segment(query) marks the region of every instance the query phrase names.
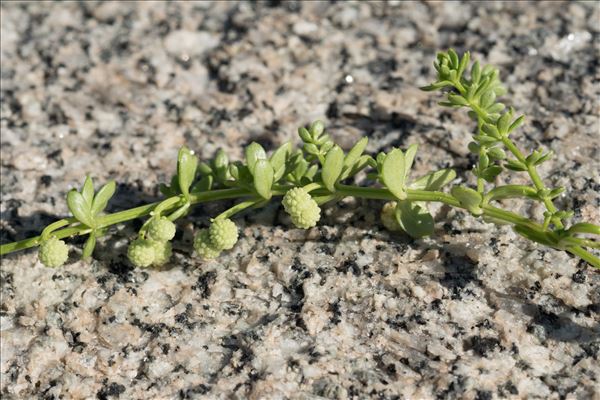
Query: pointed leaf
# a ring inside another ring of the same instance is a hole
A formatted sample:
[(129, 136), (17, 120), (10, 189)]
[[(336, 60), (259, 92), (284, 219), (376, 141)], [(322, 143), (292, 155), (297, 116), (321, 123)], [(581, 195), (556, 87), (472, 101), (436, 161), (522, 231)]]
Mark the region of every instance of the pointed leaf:
[(448, 86), (452, 86), (452, 83), (446, 80), (438, 82), (436, 82), (429, 85), (420, 87), (419, 89), (425, 91), (432, 91), (441, 89)]
[(68, 207), (71, 212), (76, 219), (80, 222), (89, 227), (93, 227), (93, 220), (90, 214), (90, 210), (87, 205), (82, 195), (77, 190), (73, 189), (67, 194), (67, 201)]
[(267, 157), (264, 149), (259, 143), (253, 142), (245, 148), (246, 161), (249, 169), (252, 174), (254, 174), (254, 168), (257, 161), (261, 159), (265, 160)]
[(211, 166), (205, 162), (200, 162), (198, 165), (198, 172), (203, 175), (208, 175), (213, 173)]
[(499, 200), (503, 199), (524, 197), (534, 199), (538, 199), (538, 192), (536, 188), (531, 186), (521, 185), (503, 185), (495, 188), (488, 192), (487, 197), (491, 200)]
[(412, 167), (418, 148), (418, 144), (414, 144), (410, 146), (409, 147), (404, 154), (405, 160), (405, 173), (407, 179)]
[(302, 178), (306, 172), (309, 166), (307, 161), (303, 158), (299, 158), (297, 162), (296, 167), (293, 172), (294, 177), (298, 180)]
[(594, 224), (588, 223), (577, 223), (569, 228), (568, 231), (570, 233), (584, 233), (598, 235), (600, 236), (600, 226)]
[(312, 141), (310, 134), (306, 128), (302, 127), (301, 127), (298, 129), (298, 133), (300, 137), (303, 141), (307, 143), (311, 143)]
[(82, 257), (84, 260), (89, 258), (92, 254), (96, 244), (96, 235), (93, 230), (92, 232), (89, 236), (85, 243), (83, 250)]
[(85, 201), (88, 208), (88, 209), (91, 208), (92, 203), (94, 196), (94, 192), (93, 181), (92, 179), (88, 174), (85, 179), (84, 183), (82, 187), (81, 193)]
[(322, 179), (327, 189), (331, 192), (335, 192), (335, 185), (337, 181), (340, 176), (343, 166), (344, 158), (344, 152), (340, 147), (336, 145), (327, 153), (323, 166), (322, 173)]
[(258, 159), (254, 166), (254, 186), (258, 194), (262, 197), (267, 200), (271, 198), (272, 194), (271, 189), (273, 183), (274, 173), (273, 169), (271, 165), (268, 160), (262, 159)]
[(523, 163), (517, 160), (509, 160), (503, 165), (508, 169), (514, 171), (527, 171), (527, 166)]
[(407, 195), (405, 189), (405, 157), (401, 150), (397, 149), (393, 149), (390, 153), (388, 153), (383, 162), (380, 177), (383, 182), (391, 193), (400, 200), (404, 200)]
[(402, 201), (398, 201), (395, 212), (396, 218), (402, 229), (412, 237), (415, 238), (419, 238), (433, 234), (434, 226), (433, 218), (426, 208), (422, 207), (414, 202)]
[(368, 143), (368, 137), (364, 137), (354, 145), (346, 156), (344, 160), (344, 169), (348, 170), (353, 167), (356, 162), (360, 157), (364, 151)]
[(304, 177), (305, 177), (312, 181), (316, 175), (316, 174), (318, 171), (318, 165), (314, 164), (310, 166), (304, 175)]
[(524, 237), (530, 240), (550, 247), (554, 247), (557, 243), (545, 233), (534, 230), (520, 225), (513, 226), (515, 232)]
[(189, 189), (195, 178), (198, 162), (197, 158), (185, 145), (179, 150), (178, 159), (177, 174), (178, 178), (179, 188), (184, 196), (187, 198), (189, 197)]
[(350, 170), (345, 174), (343, 175), (346, 177), (350, 177), (355, 175), (362, 170), (368, 166), (375, 167), (376, 167), (376, 163), (375, 161), (371, 156), (367, 155), (362, 155), (355, 163), (351, 170)]
[(271, 155), (270, 160), (272, 166), (275, 173), (274, 177), (274, 181), (278, 181), (284, 175), (286, 168), (286, 162), (291, 152), (292, 146), (289, 141), (281, 146)]
[(215, 158), (214, 159), (214, 163), (215, 169), (220, 169), (225, 168), (227, 167), (229, 162), (228, 157), (224, 150), (223, 149), (219, 149), (216, 154)]
[(508, 133), (512, 132), (513, 130), (517, 128), (524, 122), (525, 117), (526, 116), (522, 115), (521, 116), (514, 120), (508, 129)]
[(441, 169), (443, 170), (436, 171), (426, 175), (412, 182), (410, 185), (411, 188), (419, 190), (433, 191), (437, 191), (447, 184), (454, 180), (456, 176), (456, 172), (452, 169)]
[(480, 175), (480, 177), (484, 179), (488, 182), (493, 182), (498, 175), (502, 172), (502, 167), (498, 165), (493, 165), (484, 169), (483, 171)]
[[(196, 194), (198, 193), (205, 192), (211, 190), (213, 183), (214, 179), (212, 175), (207, 175), (205, 176), (204, 176), (197, 182), (193, 185), (190, 191), (190, 193)], [(229, 166), (232, 167), (233, 165)]]
[(451, 194), (459, 201), (462, 206), (470, 212), (475, 215), (480, 215), (484, 212), (480, 207), (482, 202), (482, 198), (481, 194), (474, 190), (463, 186), (454, 186), (451, 190)]
[(116, 185), (114, 181), (110, 181), (101, 188), (95, 196), (93, 200), (91, 208), (91, 212), (92, 216), (96, 216), (106, 208), (107, 204), (110, 199), (114, 194), (116, 189)]

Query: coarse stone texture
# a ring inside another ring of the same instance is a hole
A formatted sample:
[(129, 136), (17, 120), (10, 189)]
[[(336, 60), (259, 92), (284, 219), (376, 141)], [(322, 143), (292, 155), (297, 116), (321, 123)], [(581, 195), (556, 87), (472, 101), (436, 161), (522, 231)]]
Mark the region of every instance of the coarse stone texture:
[[(517, 237), (509, 227), (497, 227), (447, 207), (431, 206), (437, 222), (435, 236), (417, 241), (384, 230), (378, 218), (382, 202), (347, 199), (324, 209), (318, 227), (305, 231), (294, 228), (278, 202), (235, 218), (241, 237), (233, 249), (208, 262), (193, 256), (192, 236), (229, 204), (199, 206), (178, 225), (171, 262), (161, 269), (133, 269), (126, 260), (127, 244), (141, 223), (113, 228), (100, 242), (91, 265), (73, 258), (61, 269), (43, 268), (32, 250), (4, 256), (0, 272), (1, 371), (0, 392), (4, 399), (277, 399), (598, 398), (600, 375), (600, 274), (566, 253), (545, 248)], [(462, 180), (470, 180), (467, 144), (474, 127), (464, 112), (437, 107), (440, 96), (417, 89), (435, 78), (430, 64), (438, 51), (453, 47), (499, 67), (509, 91), (505, 101), (527, 116), (527, 124), (514, 135), (520, 147), (532, 150), (542, 145), (558, 155), (540, 169), (549, 184), (569, 188), (556, 205), (575, 210), (575, 219), (600, 223), (599, 82), (600, 7), (594, 2), (326, 2), (271, 1), (251, 3), (213, 2), (3, 2), (1, 6), (1, 239), (3, 243), (38, 234), (45, 225), (67, 214), (65, 194), (90, 172), (98, 183), (113, 179), (120, 183), (108, 211), (120, 210), (158, 199), (157, 183), (170, 181), (179, 147), (185, 143), (204, 159), (223, 147), (234, 160), (243, 157), (242, 146), (255, 140), (270, 150), (294, 137), (297, 127), (322, 118), (337, 143), (347, 150), (362, 134), (369, 137), (368, 153), (418, 143), (422, 147), (414, 165), (417, 176), (433, 168), (455, 166)], [(529, 203), (506, 203), (518, 212), (539, 218), (544, 210)], [(513, 173), (508, 182), (526, 183), (525, 175)], [(83, 238), (69, 241), (81, 248)]]

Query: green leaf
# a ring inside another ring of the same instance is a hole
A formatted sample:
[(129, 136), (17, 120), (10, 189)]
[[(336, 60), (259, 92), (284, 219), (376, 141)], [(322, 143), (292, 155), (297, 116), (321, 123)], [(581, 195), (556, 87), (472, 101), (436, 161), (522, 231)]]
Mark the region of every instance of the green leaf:
[(405, 162), (404, 161), (405, 167), (405, 179), (407, 179), (413, 164), (418, 148), (418, 144), (414, 144), (410, 146), (409, 147), (404, 154)]
[(462, 206), (470, 212), (475, 215), (480, 215), (484, 212), (480, 207), (483, 200), (481, 194), (474, 190), (463, 186), (454, 186), (451, 190), (451, 194), (459, 201)]
[(198, 161), (197, 157), (184, 145), (179, 151), (178, 158), (177, 172), (179, 188), (186, 199), (189, 198), (189, 189), (193, 182), (195, 178)]
[(444, 81), (436, 82), (426, 86), (420, 87), (420, 90), (427, 91), (433, 91), (441, 89), (448, 86), (452, 86), (452, 82), (445, 80)]
[(298, 180), (299, 180), (303, 177), (306, 172), (308, 168), (308, 163), (305, 159), (301, 158), (300, 158), (297, 163), (296, 167), (293, 172), (293, 176)]
[(248, 167), (240, 162), (236, 164), (239, 178), (237, 180), (241, 183), (247, 185), (253, 184), (254, 178), (250, 171)]
[(258, 194), (263, 198), (267, 200), (271, 198), (272, 196), (271, 188), (273, 183), (274, 173), (273, 168), (268, 160), (262, 159), (258, 159), (254, 166), (254, 186)]
[(273, 168), (274, 172), (274, 181), (278, 181), (284, 175), (286, 168), (286, 162), (292, 149), (292, 146), (290, 142), (287, 142), (279, 147), (270, 157), (270, 162)]
[(443, 169), (428, 174), (412, 182), (410, 185), (411, 188), (419, 190), (436, 191), (440, 189), (444, 186), (449, 183), (456, 178), (456, 172), (452, 169)]
[(538, 199), (537, 189), (534, 187), (523, 185), (503, 185), (495, 188), (488, 192), (487, 196), (491, 200), (498, 200), (512, 198), (517, 198), (524, 197), (534, 199)]
[(251, 173), (254, 174), (255, 163), (256, 164), (258, 160), (266, 160), (267, 158), (266, 153), (262, 146), (256, 142), (252, 142), (249, 146), (246, 147), (245, 152), (246, 159), (247, 165)]
[(487, 112), (491, 114), (501, 113), (500, 112), (505, 109), (505, 105), (502, 103), (496, 102), (498, 103), (495, 103), (487, 109)]
[(336, 145), (327, 153), (323, 166), (322, 173), (322, 179), (327, 189), (331, 192), (335, 192), (335, 186), (341, 174), (344, 163), (344, 153), (342, 149)]
[(111, 181), (106, 184), (98, 191), (93, 200), (91, 208), (91, 215), (95, 217), (97, 215), (105, 209), (109, 200), (114, 194), (116, 189), (116, 185), (114, 181)]
[[(193, 185), (190, 191), (190, 193), (196, 194), (204, 192), (211, 190), (213, 183), (214, 179), (212, 175), (208, 175), (204, 176), (197, 182)], [(232, 163), (229, 168), (234, 167), (235, 167)]]
[(92, 178), (88, 175), (85, 179), (81, 192), (82, 196), (85, 201), (88, 208), (88, 209), (91, 208), (94, 196), (94, 190)]
[(490, 159), (497, 160), (503, 160), (506, 158), (506, 154), (504, 150), (502, 148), (498, 147), (495, 147), (488, 149), (488, 154), (490, 158)]
[(529, 228), (522, 226), (517, 225), (513, 227), (515, 232), (524, 237), (530, 240), (550, 247), (554, 247), (557, 243), (545, 233), (533, 230)]
[(548, 193), (548, 198), (553, 199), (557, 197), (562, 194), (565, 190), (565, 188), (563, 187), (559, 187), (552, 190)]
[(229, 162), (228, 157), (224, 150), (223, 149), (219, 149), (216, 154), (215, 158), (214, 159), (214, 165), (216, 169), (228, 168), (227, 167)]
[(506, 136), (508, 132), (510, 125), (509, 125), (512, 118), (512, 112), (509, 111), (502, 114), (502, 116), (498, 119), (497, 123), (498, 131), (504, 136)]
[(431, 235), (434, 229), (434, 223), (433, 218), (426, 208), (422, 207), (414, 202), (402, 201), (398, 201), (395, 211), (396, 218), (401, 228), (413, 238), (419, 238)]
[(471, 69), (471, 79), (472, 83), (476, 84), (479, 83), (481, 76), (481, 70), (479, 61), (475, 61)]
[(314, 144), (310, 143), (306, 143), (303, 145), (303, 149), (309, 154), (314, 155), (318, 155), (319, 153), (319, 148)]
[(96, 244), (96, 236), (94, 232), (95, 231), (92, 231), (89, 236), (85, 243), (83, 250), (82, 257), (84, 260), (89, 258), (92, 254)]
[(464, 53), (462, 58), (461, 58), (458, 70), (458, 79), (462, 78), (462, 76), (468, 65), (470, 60), (470, 52), (468, 51)]
[(480, 177), (484, 179), (488, 182), (493, 182), (498, 175), (502, 172), (502, 167), (498, 165), (493, 165), (486, 168), (481, 172)]
[(80, 222), (89, 227), (94, 227), (94, 222), (87, 204), (81, 193), (74, 189), (72, 189), (67, 195), (67, 201), (68, 207), (71, 212), (76, 219)]
[(351, 170), (349, 170), (345, 176), (348, 177), (354, 176), (356, 174), (367, 166), (376, 167), (376, 163), (374, 159), (371, 157), (367, 155), (362, 155), (354, 165)]
[(507, 169), (515, 171), (527, 171), (527, 166), (523, 163), (517, 160), (508, 160), (504, 165)]
[(305, 177), (312, 181), (314, 178), (318, 171), (318, 165), (314, 164), (310, 166), (304, 175), (304, 177)]
[(449, 102), (450, 103), (454, 106), (460, 106), (458, 107), (464, 106), (468, 106), (469, 104), (467, 100), (460, 95), (449, 93), (447, 97)]
[(486, 109), (493, 105), (496, 98), (496, 96), (494, 92), (493, 91), (489, 91), (485, 93), (481, 96), (480, 102), (480, 106), (485, 109)]
[(311, 143), (312, 141), (310, 134), (306, 128), (302, 127), (301, 126), (298, 130), (298, 133), (301, 139), (306, 143)]
[(500, 139), (501, 137), (500, 133), (495, 125), (487, 123), (484, 123), (481, 128), (482, 131), (486, 134), (494, 138)]
[(203, 175), (208, 175), (213, 173), (213, 171), (210, 165), (204, 162), (200, 162), (198, 165), (198, 171)]
[(569, 233), (584, 233), (598, 235), (600, 236), (600, 226), (594, 224), (588, 223), (577, 223), (569, 228), (567, 231)]
[(386, 153), (385, 152), (381, 152), (377, 154), (376, 159), (378, 170), (382, 166), (384, 161), (385, 161), (386, 155)]
[(551, 149), (550, 151), (543, 155), (532, 164), (535, 166), (537, 166), (550, 159), (554, 154), (554, 153)]
[(525, 117), (526, 116), (522, 115), (513, 121), (508, 129), (507, 133), (509, 133), (516, 129), (517, 128), (524, 122)]
[(320, 137), (323, 134), (325, 127), (322, 121), (317, 120), (312, 123), (309, 129), (311, 133), (313, 138), (316, 139)]
[(349, 152), (346, 156), (343, 163), (345, 172), (349, 172), (349, 171), (354, 165), (361, 156), (365, 149), (368, 143), (368, 137), (364, 137), (356, 143)]
[(447, 53), (450, 58), (451, 62), (451, 66), (454, 68), (458, 68), (459, 64), (459, 59), (458, 55), (454, 49), (449, 49)]
[(405, 167), (405, 158), (403, 152), (398, 149), (394, 149), (389, 153), (388, 153), (383, 162), (380, 177), (383, 182), (391, 193), (399, 200), (404, 200), (407, 196), (405, 188), (405, 178), (406, 174)]

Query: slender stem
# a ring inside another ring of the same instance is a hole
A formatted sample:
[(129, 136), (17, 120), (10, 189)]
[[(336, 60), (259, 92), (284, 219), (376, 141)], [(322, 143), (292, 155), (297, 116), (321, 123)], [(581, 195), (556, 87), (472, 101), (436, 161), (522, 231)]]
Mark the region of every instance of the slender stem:
[[(544, 236), (549, 234), (542, 225), (512, 212), (508, 211), (489, 205), (482, 205), (483, 215), (490, 217), (518, 226), (524, 226)], [(386, 190), (378, 188), (369, 188), (337, 184), (336, 187), (338, 193), (344, 195), (374, 199), (395, 201), (397, 199)], [(449, 194), (443, 193), (408, 189), (407, 201), (424, 201), (441, 202), (454, 207), (465, 208), (460, 205), (459, 201)], [(596, 268), (600, 268), (600, 259), (577, 245), (566, 249), (568, 251), (584, 260)], [(556, 247), (559, 251), (564, 249)]]
[(239, 212), (250, 207), (251, 207), (264, 201), (263, 199), (255, 199), (248, 200), (237, 204), (234, 206), (223, 212), (213, 219), (225, 219), (229, 218)]
[[(397, 200), (387, 189), (363, 187), (349, 185), (337, 184), (335, 194), (322, 192), (322, 184), (315, 183), (306, 186), (311, 190), (315, 190), (321, 204), (345, 196), (351, 196), (371, 199), (393, 201)], [(103, 216), (97, 219), (98, 229), (148, 215), (154, 211), (156, 207), (162, 204), (165, 212), (178, 207), (184, 200), (183, 196), (174, 196), (166, 200)], [(515, 225), (525, 227), (543, 236), (551, 233), (544, 230), (544, 226), (514, 213), (487, 204), (482, 206), (483, 215)], [(409, 189), (407, 193), (407, 201), (440, 202), (455, 207), (464, 208), (456, 198), (449, 194), (441, 192)], [(243, 197), (253, 195), (250, 191), (243, 189), (223, 189), (207, 192), (198, 193), (190, 196), (190, 204), (196, 204), (211, 201)], [(40, 243), (42, 237), (38, 236), (17, 242), (7, 244), (0, 246), (0, 255), (36, 246)], [(80, 224), (53, 231), (53, 235), (60, 239), (67, 237), (87, 234), (93, 231), (90, 228)], [(600, 259), (577, 245), (565, 249), (586, 261), (596, 268), (600, 268)], [(216, 218), (227, 218), (240, 211), (261, 202), (261, 200), (251, 199), (240, 203), (221, 214)], [(285, 194), (286, 190), (282, 188), (272, 191), (275, 196)], [(73, 220), (74, 219), (67, 219), (56, 222), (57, 226)], [(169, 207), (164, 207), (165, 203)]]
[[(101, 228), (142, 217), (149, 214), (162, 202), (155, 202), (149, 204), (111, 214), (105, 215), (97, 219), (97, 228)], [(204, 202), (235, 198), (251, 195), (249, 191), (242, 189), (223, 189), (193, 194), (190, 197), (191, 204), (195, 204)], [(16, 251), (33, 247), (39, 244), (41, 237), (38, 236), (11, 243), (5, 244), (0, 246), (0, 255), (4, 255)], [(81, 224), (76, 225), (58, 230), (52, 233), (59, 239), (86, 234), (92, 231), (90, 228)], [(179, 203), (175, 201), (169, 210)], [(176, 196), (172, 197), (182, 199), (182, 196)]]
[[(517, 159), (519, 161), (527, 165), (527, 162), (525, 157), (512, 141), (508, 137), (504, 137), (502, 140), (503, 143), (507, 148)], [(529, 164), (527, 171), (532, 181), (538, 192), (546, 188), (535, 167)], [(550, 198), (544, 197), (542, 199), (548, 211), (555, 213), (557, 209)], [(563, 228), (562, 222), (558, 220), (554, 222), (559, 229)]]
[(600, 258), (597, 257), (589, 252), (578, 246), (573, 246), (575, 247), (570, 247), (565, 250), (582, 259), (595, 268), (600, 269)]
[[(528, 166), (527, 171), (538, 192), (546, 189), (546, 188), (534, 165), (528, 165), (526, 158), (513, 142), (507, 137), (503, 137), (502, 142), (509, 151), (521, 162)], [(466, 91), (462, 85), (456, 80), (453, 84), (467, 102), (472, 110), (478, 115), (479, 119), (486, 121), (490, 121), (490, 117), (488, 113), (479, 106), (479, 104), (470, 99), (465, 96)], [(549, 212), (556, 213), (557, 209), (551, 199), (545, 196), (540, 198)], [(553, 221), (557, 229), (565, 228), (560, 218), (554, 218)], [(482, 192), (483, 183), (478, 179), (478, 191)]]

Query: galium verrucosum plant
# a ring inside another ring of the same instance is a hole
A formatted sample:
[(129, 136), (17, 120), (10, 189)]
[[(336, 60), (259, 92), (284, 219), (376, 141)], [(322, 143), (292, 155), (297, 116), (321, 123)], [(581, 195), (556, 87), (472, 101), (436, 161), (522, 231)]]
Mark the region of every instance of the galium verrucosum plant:
[[(552, 153), (536, 150), (525, 156), (509, 137), (525, 119), (496, 100), (506, 92), (499, 79), (498, 70), (490, 66), (481, 67), (477, 61), (471, 65), (469, 52), (460, 57), (452, 50), (438, 55), (434, 64), (438, 79), (423, 90), (444, 90), (446, 98), (442, 106), (465, 108), (478, 125), (468, 149), (478, 156), (473, 172), (477, 181), (476, 186), (454, 185), (446, 192), (442, 190), (455, 180), (457, 174), (451, 169), (442, 169), (414, 179), (410, 173), (417, 151), (417, 144), (403, 150), (394, 148), (373, 157), (364, 154), (368, 138), (362, 138), (346, 153), (332, 141), (321, 122), (317, 121), (308, 128), (300, 127), (298, 133), (303, 146), (296, 148), (286, 142), (269, 156), (257, 142), (245, 148), (245, 161), (230, 161), (224, 150), (219, 150), (212, 160), (203, 163), (186, 147), (179, 149), (177, 171), (169, 184), (159, 187), (166, 198), (158, 202), (111, 214), (101, 214), (116, 189), (112, 181), (95, 193), (91, 178), (87, 177), (81, 190), (71, 190), (66, 199), (73, 217), (60, 220), (46, 227), (40, 236), (0, 246), (0, 255), (40, 245), (39, 260), (50, 268), (62, 265), (68, 259), (68, 247), (61, 239), (77, 235), (89, 235), (83, 250), (83, 258), (91, 256), (97, 239), (109, 226), (137, 218), (149, 216), (128, 248), (128, 259), (138, 267), (158, 266), (168, 261), (171, 255), (171, 243), (176, 231), (175, 221), (184, 216), (194, 204), (225, 199), (239, 199), (238, 203), (214, 218), (208, 228), (198, 230), (194, 239), (194, 249), (202, 259), (211, 259), (234, 247), (238, 239), (238, 228), (230, 218), (244, 210), (263, 206), (274, 197), (282, 197), (282, 205), (296, 227), (306, 229), (316, 226), (320, 218), (320, 206), (348, 196), (386, 201), (381, 212), (382, 224), (390, 231), (402, 231), (416, 239), (434, 232), (434, 220), (427, 208), (427, 202), (439, 202), (465, 210), (490, 222), (510, 224), (519, 235), (547, 246), (572, 253), (599, 269), (600, 259), (593, 252), (600, 248), (598, 240), (585, 236), (600, 235), (600, 226), (585, 222), (571, 223), (572, 211), (558, 210), (553, 201), (565, 189), (545, 187), (536, 167), (551, 158)], [(546, 209), (543, 221), (537, 221), (499, 207), (498, 200), (521, 198), (542, 203)], [(498, 184), (497, 176), (508, 171), (528, 174), (531, 185)], [(375, 185), (367, 187), (351, 183), (356, 174), (364, 170)]]

